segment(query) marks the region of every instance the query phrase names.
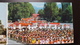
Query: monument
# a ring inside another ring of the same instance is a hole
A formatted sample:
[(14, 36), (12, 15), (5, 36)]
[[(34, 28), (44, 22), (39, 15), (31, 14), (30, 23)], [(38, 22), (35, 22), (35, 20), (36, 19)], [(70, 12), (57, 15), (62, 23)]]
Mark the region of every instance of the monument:
[(2, 24), (0, 19), (0, 35), (3, 35), (4, 29), (3, 25)]

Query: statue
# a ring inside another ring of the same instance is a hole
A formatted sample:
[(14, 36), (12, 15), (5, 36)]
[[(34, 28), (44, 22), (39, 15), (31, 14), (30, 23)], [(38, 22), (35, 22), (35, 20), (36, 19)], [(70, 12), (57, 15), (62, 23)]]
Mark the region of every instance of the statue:
[(1, 21), (0, 19), (0, 23), (1, 25)]
[(0, 35), (4, 35), (2, 34), (4, 31), (4, 27), (1, 22), (1, 19), (0, 21)]

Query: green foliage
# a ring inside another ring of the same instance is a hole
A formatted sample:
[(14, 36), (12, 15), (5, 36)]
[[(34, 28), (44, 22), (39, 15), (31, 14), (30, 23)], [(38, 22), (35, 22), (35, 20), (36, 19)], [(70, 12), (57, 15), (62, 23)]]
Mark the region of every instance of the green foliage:
[(48, 21), (52, 21), (57, 20), (57, 16), (59, 12), (58, 9), (58, 8), (55, 2), (49, 3), (51, 2), (47, 3), (44, 5), (44, 11), (45, 17)]
[[(68, 22), (70, 23), (70, 22), (73, 22), (73, 19), (72, 18), (73, 18), (73, 14), (72, 14), (72, 6), (69, 5), (66, 5), (67, 3), (64, 4), (64, 6), (62, 6), (63, 8), (58, 8), (58, 7), (57, 5), (56, 2), (48, 2), (44, 4), (44, 9), (41, 9), (38, 11), (38, 14), (40, 14), (39, 16), (40, 16), (42, 19), (46, 19), (47, 21), (51, 21), (51, 22), (55, 21), (56, 19), (58, 22), (67, 23)], [(9, 11), (8, 19), (13, 21), (17, 21), (18, 19), (21, 19), (21, 18), (27, 18), (30, 17), (32, 14), (35, 13), (35, 11), (32, 5), (29, 2), (15, 2), (15, 3), (9, 3), (9, 5), (8, 5), (9, 8), (8, 9)], [(63, 8), (66, 10), (63, 10)], [(66, 6), (66, 7), (65, 6)], [(64, 8), (65, 7), (65, 8)]]
[(51, 21), (52, 22), (56, 20), (59, 22), (64, 23), (68, 23), (73, 22), (73, 18), (72, 20), (73, 16), (72, 11), (72, 6), (64, 4), (64, 8), (66, 6), (65, 10), (62, 10), (63, 8), (62, 9), (57, 7), (56, 3), (54, 2), (50, 3), (52, 2), (49, 2), (44, 4), (44, 9), (42, 11), (42, 9), (37, 12), (39, 13), (41, 18), (44, 19), (48, 20), (46, 21)]
[(39, 15), (43, 20), (45, 16), (44, 15), (44, 10), (40, 9), (38, 12), (38, 14), (41, 14)]
[(72, 16), (73, 18), (72, 10), (72, 6), (69, 5), (62, 13), (62, 20), (61, 18), (62, 22), (66, 22), (66, 23), (70, 22), (74, 22), (71, 20), (73, 20)]
[(30, 17), (34, 12), (35, 14), (35, 11), (32, 5), (28, 2), (16, 2), (14, 3), (9, 3), (8, 5), (9, 9), (8, 7), (9, 12), (9, 16), (8, 19), (13, 21), (17, 21), (18, 19)]

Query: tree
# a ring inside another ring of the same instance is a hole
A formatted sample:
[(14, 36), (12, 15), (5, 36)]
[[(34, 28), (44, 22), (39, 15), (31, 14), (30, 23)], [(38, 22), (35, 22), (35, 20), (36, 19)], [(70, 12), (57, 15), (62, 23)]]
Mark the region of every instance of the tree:
[(41, 14), (39, 15), (43, 20), (44, 18), (44, 10), (40, 9), (38, 12), (38, 14)]
[(60, 7), (59, 10), (58, 17), (57, 18), (58, 22), (62, 22), (61, 17), (62, 19), (62, 9)]
[(73, 17), (72, 10), (72, 6), (69, 5), (65, 10), (64, 12), (63, 10), (62, 17), (62, 22), (68, 23), (72, 22), (73, 18), (71, 17)]
[(32, 5), (28, 2), (17, 2), (13, 3), (9, 3), (8, 5), (9, 9), (8, 7), (9, 12), (8, 19), (13, 21), (17, 21), (17, 20), (22, 18), (26, 18), (30, 17), (34, 12), (35, 14), (35, 11)]
[(57, 6), (55, 2), (53, 2), (51, 3), (49, 2), (45, 4), (44, 7), (44, 11), (45, 17), (48, 21), (52, 21), (57, 20), (58, 13), (59, 11)]

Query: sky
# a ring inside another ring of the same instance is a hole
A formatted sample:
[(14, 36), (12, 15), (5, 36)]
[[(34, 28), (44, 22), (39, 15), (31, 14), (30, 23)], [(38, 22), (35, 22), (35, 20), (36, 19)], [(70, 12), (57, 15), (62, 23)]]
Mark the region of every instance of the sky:
[(4, 28), (7, 28), (7, 23), (8, 11), (8, 3), (1, 3), (0, 1), (0, 18), (1, 22), (4, 26)]
[[(36, 12), (36, 14), (39, 10), (44, 8), (44, 6), (45, 2), (30, 2), (33, 6)], [(58, 8), (61, 8), (61, 4), (62, 3), (58, 2), (57, 3)]]

